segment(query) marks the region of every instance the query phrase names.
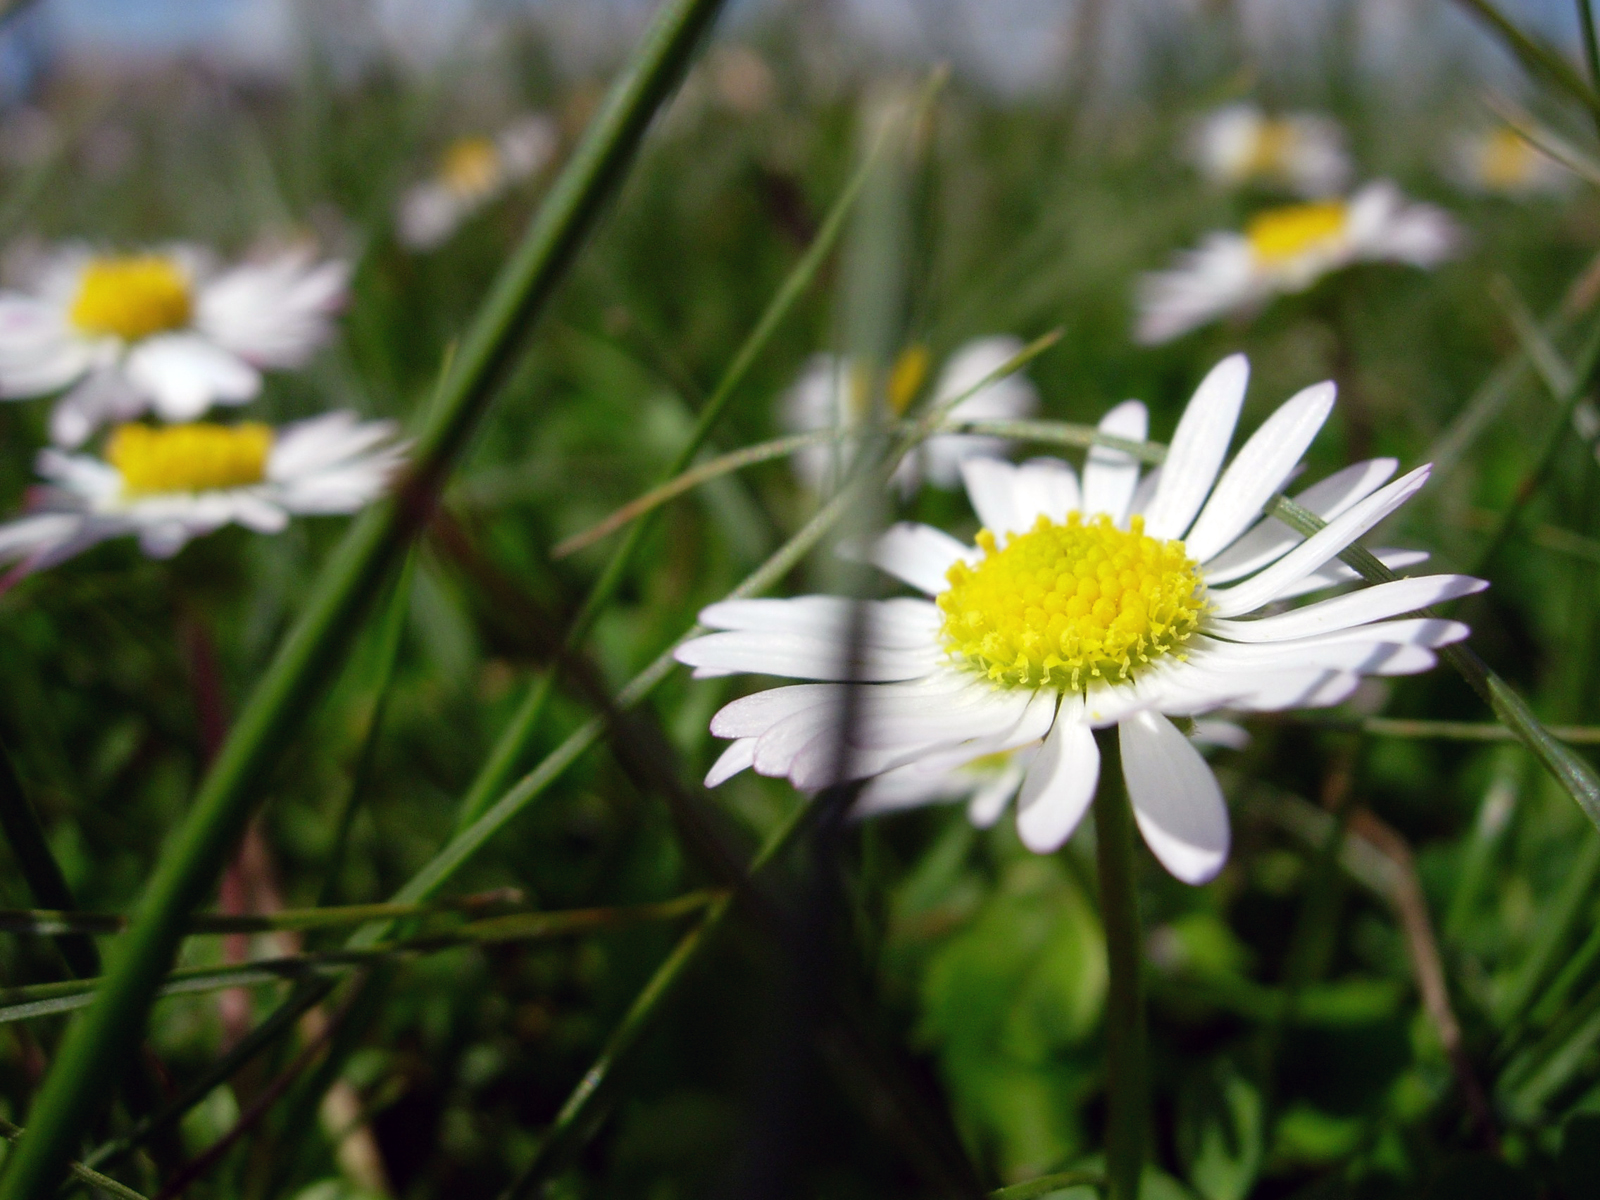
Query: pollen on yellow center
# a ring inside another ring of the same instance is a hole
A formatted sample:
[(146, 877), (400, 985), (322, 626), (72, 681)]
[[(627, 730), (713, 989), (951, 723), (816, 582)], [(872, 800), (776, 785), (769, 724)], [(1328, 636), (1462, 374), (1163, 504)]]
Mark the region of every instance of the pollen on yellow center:
[(86, 333), (115, 336), (130, 341), (188, 325), (191, 315), (192, 303), (189, 281), (185, 273), (169, 259), (155, 255), (92, 258), (83, 271), (76, 296), (68, 313), (73, 324)]
[(262, 423), (245, 423), (229, 426), (200, 422), (158, 427), (135, 423), (119, 425), (112, 433), (106, 448), (106, 459), (120, 472), (125, 494), (189, 493), (246, 486), (263, 481), (274, 430)]
[(1537, 161), (1537, 151), (1512, 128), (1498, 128), (1488, 135), (1481, 156), (1479, 166), (1483, 184), (1491, 188), (1513, 190), (1526, 183)]
[(1197, 626), (1205, 605), (1198, 564), (1188, 557), (1182, 542), (1146, 536), (1142, 517), (1133, 516), (1129, 530), (1118, 530), (1103, 513), (1086, 520), (1075, 510), (1060, 524), (1041, 516), (1031, 531), (1013, 537), (1002, 550), (988, 529), (977, 535), (985, 556), (974, 566), (958, 562), (948, 572), (950, 587), (936, 598), (944, 617), (942, 636), (947, 649), (995, 681), (1007, 685), (1080, 691), (1095, 682), (1122, 683), (1162, 656), (1177, 653)]
[(445, 185), (455, 194), (466, 197), (475, 197), (491, 191), (499, 180), (502, 168), (500, 154), (492, 139), (481, 136), (459, 138), (446, 149), (441, 162), (440, 173)]
[(1291, 260), (1306, 252), (1337, 240), (1344, 234), (1347, 217), (1346, 205), (1341, 201), (1333, 200), (1277, 207), (1258, 213), (1247, 224), (1245, 232), (1255, 258), (1270, 263)]

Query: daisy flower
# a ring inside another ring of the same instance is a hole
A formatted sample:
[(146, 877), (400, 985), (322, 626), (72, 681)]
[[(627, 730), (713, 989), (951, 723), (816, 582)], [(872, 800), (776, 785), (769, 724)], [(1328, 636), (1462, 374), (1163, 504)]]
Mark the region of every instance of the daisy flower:
[[(1484, 582), (1457, 574), (1407, 578), (1290, 608), (1283, 602), (1357, 580), (1335, 556), (1412, 496), (1428, 477), (1425, 466), (1391, 483), (1395, 460), (1371, 460), (1345, 469), (1298, 493), (1297, 501), (1329, 523), (1310, 539), (1261, 514), (1263, 504), (1286, 483), (1331, 410), (1335, 387), (1318, 383), (1284, 402), (1222, 470), (1245, 391), (1249, 366), (1235, 355), (1209, 372), (1183, 414), (1162, 467), (1144, 474), (1131, 455), (1103, 446), (1090, 451), (1082, 477), (1060, 460), (967, 459), (960, 465), (967, 492), (984, 526), (971, 547), (927, 525), (895, 525), (874, 545), (873, 561), (926, 597), (863, 601), (831, 596), (723, 601), (699, 615), (712, 632), (683, 643), (675, 654), (699, 676), (756, 673), (814, 681), (758, 692), (727, 705), (712, 719), (712, 733), (733, 740), (706, 777), (710, 787), (749, 767), (810, 792), (838, 781), (838, 719), (846, 686), (860, 683), (856, 720), (848, 732), (845, 777), (908, 793), (917, 779), (1033, 746), (1030, 760), (1015, 759), (982, 804), (996, 814), (1015, 789), (1018, 833), (1031, 850), (1050, 853), (1069, 837), (1095, 794), (1101, 761), (1093, 730), (1117, 726), (1124, 779), (1139, 829), (1155, 856), (1177, 879), (1200, 884), (1217, 874), (1229, 850), (1229, 821), (1218, 782), (1173, 717), (1332, 705), (1349, 696), (1364, 675), (1414, 673), (1434, 664), (1434, 649), (1468, 635), (1457, 621), (1404, 617), (1421, 607), (1479, 591)], [(1112, 409), (1099, 424), (1105, 434), (1142, 441), (1148, 420), (1143, 405), (1131, 400)], [(853, 614), (859, 604), (866, 613), (856, 661), (847, 663)], [(1425, 554), (1378, 551), (1392, 568), (1415, 564)]]
[(516, 183), (537, 173), (552, 161), (559, 144), (559, 129), (554, 119), (546, 114), (529, 114), (511, 124), (495, 136), (474, 135), (456, 139), (442, 153), (434, 176), (413, 185), (402, 194), (396, 210), (397, 233), (402, 244), (421, 251), (434, 248), (449, 240), (461, 223)]
[(1255, 106), (1241, 103), (1218, 108), (1197, 121), (1188, 137), (1188, 156), (1211, 183), (1234, 187), (1256, 182), (1282, 188), (1307, 196), (1322, 196), (1342, 191), (1349, 180), (1351, 165), (1340, 126), (1328, 117), (1306, 113), (1292, 113), (1270, 118)]
[(1429, 269), (1454, 255), (1462, 238), (1455, 220), (1436, 206), (1408, 201), (1392, 183), (1381, 181), (1366, 185), (1347, 200), (1336, 199), (1272, 208), (1254, 215), (1243, 232), (1209, 233), (1198, 249), (1183, 253), (1176, 268), (1143, 276), (1138, 289), (1137, 340), (1146, 344), (1166, 342), (1226, 314), (1254, 309), (1274, 295), (1304, 291), (1326, 274), (1362, 261), (1392, 261)]
[(1564, 193), (1576, 182), (1576, 176), (1558, 161), (1534, 145), (1509, 126), (1498, 126), (1463, 135), (1452, 144), (1448, 167), (1450, 175), (1464, 187), (1477, 193), (1521, 198)]
[[(862, 419), (869, 401), (866, 382), (844, 359), (828, 354), (814, 355), (781, 402), (780, 422), (791, 433), (805, 433), (838, 427), (849, 428)], [(980, 435), (948, 434), (931, 437), (901, 463), (894, 480), (904, 494), (914, 490), (923, 479), (942, 489), (953, 489), (960, 480), (959, 463), (972, 456), (1003, 456), (1011, 446), (1007, 440)], [(938, 404), (967, 392), (1019, 354), (1024, 343), (1010, 336), (992, 336), (968, 342), (946, 360), (935, 383), (933, 403)], [(1038, 396), (1032, 384), (1019, 374), (1011, 374), (975, 391), (946, 414), (949, 420), (1003, 420), (1024, 418), (1036, 411)], [(888, 403), (895, 416), (904, 413), (920, 393), (930, 365), (926, 349), (917, 345), (902, 354), (889, 375)], [(806, 448), (792, 457), (796, 479), (813, 490), (823, 490), (845, 460), (844, 443)]]
[(51, 440), (69, 448), (82, 444), (100, 425), (153, 412), (168, 422), (194, 420), (215, 404), (239, 405), (255, 398), (262, 388), (261, 371), (300, 367), (331, 337), (332, 319), (345, 302), (350, 266), (339, 260), (318, 261), (304, 246), (220, 270), (207, 252), (191, 245), (121, 254), (98, 254), (81, 245), (69, 245), (43, 257), (25, 290), (0, 290), (0, 398), (25, 399), (68, 389), (52, 411)]
[(104, 458), (47, 449), (38, 455), (37, 471), (49, 484), (35, 490), (30, 513), (0, 526), (0, 561), (21, 562), (23, 574), (56, 564), (106, 540), (135, 534), (145, 554), (162, 559), (176, 554), (189, 540), (234, 523), (264, 534), (281, 532), (291, 515), (342, 514), (358, 511), (380, 495), (404, 457), (392, 421), (361, 422), (352, 412), (335, 412), (275, 429), (265, 424), (189, 423), (162, 427), (133, 422), (116, 427), (107, 440)]

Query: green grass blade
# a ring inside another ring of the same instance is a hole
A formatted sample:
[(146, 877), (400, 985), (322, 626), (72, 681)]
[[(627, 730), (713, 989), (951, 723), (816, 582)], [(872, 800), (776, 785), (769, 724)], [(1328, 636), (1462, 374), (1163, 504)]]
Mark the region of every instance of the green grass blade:
[[(734, 900), (727, 894), (711, 904), (695, 927), (683, 936), (637, 996), (596, 1059), (583, 1076), (537, 1144), (533, 1157), (501, 1200), (525, 1197), (592, 1132), (598, 1121), (598, 1111), (618, 1067), (661, 1011), (665, 1003), (723, 922)], [(804, 801), (797, 805), (752, 861), (748, 874), (753, 878), (797, 837), (815, 808)]]
[(1103, 1183), (1102, 1174), (1092, 1171), (1068, 1171), (1041, 1177), (995, 1190), (989, 1193), (990, 1200), (1031, 1200), (1071, 1188), (1089, 1187), (1098, 1191)]
[(1527, 34), (1508, 18), (1489, 0), (1458, 0), (1459, 4), (1473, 13), (1490, 28), (1530, 73), (1544, 78), (1594, 114), (1600, 114), (1600, 96), (1569, 61), (1557, 51)]
[[(86, 1164), (74, 1161), (68, 1164), (69, 1173), (79, 1181), (98, 1191), (122, 1200), (146, 1200), (142, 1194), (116, 1180), (93, 1169)], [(0, 1118), (0, 1136), (14, 1144), (25, 1130)]]
[[(678, 451), (663, 476), (665, 487), (691, 465), (738, 389), (778, 328), (810, 285), (835, 246), (878, 153), (883, 149), (881, 141), (838, 196), (810, 245), (778, 289), (706, 401), (685, 444)], [(555, 680), (547, 671), (531, 684), (519, 708), (501, 734), (458, 809), (457, 829), (461, 831), (479, 818), (510, 783), (539, 722)], [(567, 632), (565, 646), (576, 649), (588, 633), (599, 613), (609, 604), (650, 525), (642, 520), (630, 529), (595, 582)], [(563, 549), (558, 546), (551, 556), (562, 557)], [(619, 529), (630, 517), (616, 523)]]
[[(0, 744), (0, 824), (17, 860), (21, 872), (36, 905), (48, 909), (73, 910), (77, 906), (64, 875), (51, 851), (42, 826), (5, 747)], [(100, 958), (94, 943), (84, 932), (61, 929), (52, 932), (63, 958), (75, 976), (88, 977), (100, 974)]]
[(52, 1189), (85, 1125), (104, 1099), (107, 1074), (128, 1055), (181, 936), (184, 919), (212, 886), (273, 764), (352, 637), (362, 612), (417, 527), (425, 520), (454, 460), (483, 415), (533, 319), (551, 295), (622, 180), (649, 124), (672, 89), (719, 9), (721, 0), (668, 0), (555, 184), (462, 343), (421, 436), (411, 477), (395, 498), (376, 507), (358, 521), (322, 572), (306, 611), (258, 685), (204, 782), (189, 815), (158, 866), (129, 932), (119, 941), (111, 968), (91, 1010), (71, 1023), (30, 1117), (28, 1136), (0, 1174), (0, 1200), (30, 1200)]

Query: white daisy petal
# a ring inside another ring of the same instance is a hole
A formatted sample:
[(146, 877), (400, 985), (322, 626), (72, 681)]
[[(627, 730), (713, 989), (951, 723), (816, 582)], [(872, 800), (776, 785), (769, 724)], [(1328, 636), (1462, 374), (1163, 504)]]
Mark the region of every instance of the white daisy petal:
[(1016, 818), (1019, 837), (1029, 850), (1042, 854), (1054, 852), (1073, 834), (1094, 796), (1100, 772), (1100, 754), (1090, 727), (1075, 716), (1061, 716), (1030, 766), (1019, 797)]
[(1023, 754), (1015, 756), (1002, 772), (984, 785), (971, 796), (968, 807), (968, 819), (973, 826), (980, 829), (987, 829), (996, 823), (1007, 805), (1016, 794), (1026, 775), (1031, 759)]
[(1055, 523), (1063, 522), (1068, 513), (1081, 508), (1082, 502), (1077, 479), (1071, 467), (1061, 460), (1050, 458), (1036, 458), (1017, 467), (1014, 475), (1013, 510), (1022, 530), (1031, 529), (1040, 515)]
[(825, 681), (883, 682), (913, 679), (927, 674), (938, 664), (941, 652), (937, 646), (911, 648), (866, 644), (860, 648), (859, 660), (853, 666), (848, 660), (848, 644), (840, 639), (808, 633), (776, 633), (743, 630), (713, 633), (678, 646), (674, 656), (685, 665), (720, 673), (740, 672)]
[(1331, 412), (1337, 388), (1330, 381), (1308, 387), (1280, 406), (1246, 443), (1224, 473), (1185, 540), (1186, 552), (1197, 561), (1206, 563), (1233, 542), (1243, 530), (1259, 516), (1262, 506), (1282, 486)]
[[(1279, 593), (1276, 600), (1282, 601), (1361, 579), (1359, 572), (1341, 562), (1332, 562)], [(1429, 555), (1426, 551), (1405, 550), (1386, 548), (1372, 551), (1373, 555), (1383, 565), (1394, 572), (1428, 561)]]
[(1226, 454), (1243, 401), (1249, 377), (1248, 359), (1237, 353), (1216, 364), (1200, 384), (1182, 416), (1163, 465), (1163, 479), (1145, 516), (1147, 534), (1158, 539), (1183, 538), (1210, 491)]
[(725, 706), (711, 719), (710, 731), (716, 736), (726, 738), (746, 738), (759, 736), (778, 722), (796, 713), (824, 705), (843, 705), (845, 689), (837, 684), (803, 684), (764, 690), (734, 701)]
[(217, 345), (256, 367), (278, 369), (300, 367), (331, 336), (333, 319), (346, 300), (350, 265), (338, 260), (318, 262), (310, 249), (301, 247), (264, 261), (240, 264), (203, 285), (196, 299), (195, 326)]
[(1016, 467), (1002, 459), (970, 458), (961, 462), (961, 474), (968, 497), (983, 526), (991, 531), (1003, 546), (1010, 532), (1019, 532), (1025, 529), (1014, 506)]
[(1146, 711), (1124, 720), (1119, 727), (1122, 763), (1129, 796), (1141, 834), (1154, 855), (1170, 873), (1183, 882), (1197, 885), (1213, 879), (1225, 861), (1231, 844), (1227, 812), (1216, 778), (1196, 749), (1163, 715)]
[(1201, 626), (1208, 634), (1234, 641), (1280, 641), (1324, 633), (1387, 619), (1481, 591), (1489, 585), (1483, 580), (1461, 575), (1436, 575), (1404, 579), (1365, 588), (1355, 592), (1312, 604), (1283, 614), (1249, 620), (1206, 619)]
[[(1087, 455), (1083, 481), (1084, 509), (1087, 514), (1107, 513), (1119, 528), (1125, 525), (1134, 491), (1139, 481), (1140, 462), (1125, 451), (1098, 445), (1091, 448)], [(1145, 441), (1148, 433), (1148, 413), (1144, 404), (1136, 400), (1128, 400), (1112, 408), (1099, 422), (1097, 430), (1107, 435), (1132, 440)]]
[(919, 523), (903, 522), (891, 526), (878, 538), (871, 552), (871, 561), (882, 570), (930, 595), (936, 595), (949, 587), (947, 572), (957, 561), (974, 561), (978, 553), (942, 531)]
[(719, 757), (705, 777), (704, 786), (708, 788), (715, 788), (728, 779), (750, 768), (753, 764), (756, 738), (741, 738), (730, 744)]
[(261, 378), (256, 370), (226, 350), (197, 335), (183, 332), (146, 338), (130, 351), (124, 367), (128, 380), (150, 397), (153, 409), (166, 421), (190, 421), (200, 416), (214, 403), (239, 404), (254, 398), (260, 392)]
[[(1219, 584), (1233, 581), (1267, 565), (1304, 540), (1302, 536), (1275, 518), (1267, 518), (1257, 524), (1205, 565), (1208, 582)], [(1309, 487), (1294, 497), (1297, 503), (1325, 520), (1331, 520), (1387, 482), (1398, 467), (1398, 459), (1380, 458), (1352, 465)]]
[(1229, 721), (1200, 719), (1194, 721), (1190, 740), (1197, 745), (1205, 745), (1238, 751), (1248, 748), (1252, 737), (1246, 729), (1236, 723)]
[(1232, 617), (1253, 611), (1277, 597), (1285, 589), (1315, 571), (1399, 507), (1426, 483), (1431, 467), (1426, 464), (1362, 500), (1261, 572), (1230, 588), (1209, 591), (1210, 611), (1220, 618)]

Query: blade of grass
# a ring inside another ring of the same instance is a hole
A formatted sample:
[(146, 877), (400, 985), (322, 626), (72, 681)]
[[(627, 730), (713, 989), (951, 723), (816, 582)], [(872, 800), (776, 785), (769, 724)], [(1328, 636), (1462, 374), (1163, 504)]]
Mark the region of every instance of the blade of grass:
[[(704, 445), (724, 411), (775, 332), (810, 285), (833, 250), (877, 158), (881, 155), (888, 139), (880, 138), (833, 204), (812, 242), (778, 289), (706, 401), (689, 436), (664, 474), (667, 481), (686, 470)], [(474, 822), (508, 786), (538, 725), (553, 686), (553, 676), (547, 672), (534, 681), (458, 808), (457, 831)], [(568, 629), (564, 643), (569, 648), (578, 648), (621, 584), (635, 551), (648, 531), (648, 524), (635, 525), (614, 551)], [(929, 83), (928, 100), (940, 80)], [(559, 546), (553, 557), (563, 556)]]
[(1099, 1192), (1104, 1182), (1102, 1174), (1094, 1171), (1079, 1170), (1057, 1173), (993, 1190), (989, 1194), (989, 1200), (1031, 1200), (1071, 1188), (1092, 1188)]
[[(92, 1188), (121, 1200), (147, 1200), (142, 1194), (114, 1179), (99, 1172), (80, 1162), (73, 1161), (68, 1163), (68, 1171), (76, 1179)], [(15, 1144), (25, 1130), (0, 1117), (0, 1136)]]
[(82, 1130), (104, 1098), (109, 1065), (124, 1062), (180, 938), (184, 919), (211, 886), (247, 820), (271, 766), (352, 636), (369, 599), (426, 516), (461, 449), (484, 415), (534, 318), (539, 314), (622, 181), (651, 120), (672, 89), (721, 6), (720, 0), (667, 0), (538, 212), (465, 337), (417, 445), (415, 465), (400, 493), (359, 520), (322, 570), (305, 612), (252, 694), (142, 899), (135, 924), (117, 945), (114, 961), (91, 1011), (71, 1023), (32, 1110), (29, 1135), (0, 1172), (0, 1200), (31, 1200), (52, 1188)]
[[(514, 1183), (502, 1195), (502, 1200), (515, 1200), (528, 1195), (547, 1176), (562, 1165), (573, 1148), (582, 1142), (599, 1122), (598, 1112), (622, 1063), (661, 1012), (669, 998), (728, 914), (733, 898), (731, 894), (710, 905), (695, 926), (683, 936), (636, 997), (600, 1052), (537, 1143), (532, 1157)], [(747, 874), (754, 878), (798, 836), (814, 811), (808, 803), (800, 802), (752, 860)]]
[(1460, 5), (1473, 13), (1491, 29), (1530, 73), (1544, 78), (1594, 114), (1600, 114), (1600, 95), (1567, 59), (1557, 51), (1527, 34), (1508, 18), (1489, 0), (1456, 0)]
[[(471, 946), (559, 938), (641, 922), (670, 921), (719, 901), (721, 892), (696, 892), (664, 902), (620, 907), (519, 914), (473, 922), (449, 932), (353, 948), (318, 951), (229, 965), (179, 968), (167, 973), (158, 987), (158, 996), (188, 994), (329, 972), (340, 973), (354, 967), (397, 957), (425, 954)], [(104, 981), (96, 978), (0, 989), (0, 1024), (73, 1010), (89, 1004)]]
[[(1597, 43), (1595, 26), (1591, 0), (1577, 0), (1577, 13), (1585, 63), (1591, 90), (1600, 95), (1600, 43)], [(1597, 127), (1600, 127), (1600, 111), (1596, 111)]]
[(415, 568), (415, 553), (408, 555), (393, 589), (388, 610), (378, 632), (377, 659), (370, 715), (351, 772), (349, 789), (340, 812), (319, 899), (320, 906), (326, 907), (335, 904), (339, 890), (339, 882), (355, 817), (369, 785), (410, 600), (412, 575)]
[[(35, 903), (42, 909), (76, 910), (76, 902), (46, 839), (46, 835), (5, 747), (0, 744), (0, 824)], [(90, 977), (100, 974), (100, 958), (93, 941), (82, 931), (63, 929), (51, 931), (61, 954), (74, 976)]]

